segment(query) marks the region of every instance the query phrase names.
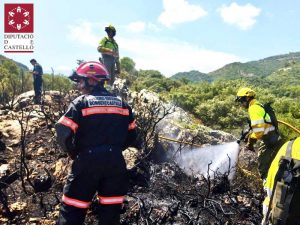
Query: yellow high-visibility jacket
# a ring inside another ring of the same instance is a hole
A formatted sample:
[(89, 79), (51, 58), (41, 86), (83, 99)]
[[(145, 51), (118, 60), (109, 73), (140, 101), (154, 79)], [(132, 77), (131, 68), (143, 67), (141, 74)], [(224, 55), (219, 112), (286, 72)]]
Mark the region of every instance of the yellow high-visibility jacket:
[[(278, 171), (279, 167), (279, 162), (282, 156), (285, 156), (286, 154), (287, 147), (289, 142), (286, 142), (280, 149), (277, 154), (272, 163), (269, 169), (268, 174), (266, 181), (264, 185), (264, 186), (265, 191), (266, 189), (267, 195), (263, 203), (263, 214), (265, 215), (267, 212), (269, 204), (270, 198), (271, 197), (275, 179), (275, 177)], [(292, 158), (298, 160), (300, 160), (300, 137), (298, 137), (294, 142), (292, 146)]]
[[(275, 128), (271, 123), (270, 125), (271, 121), (270, 117), (265, 111), (264, 109), (256, 99), (252, 99), (249, 104), (248, 113), (250, 118), (252, 131), (250, 138), (255, 139), (261, 139), (262, 137), (270, 132), (275, 130)], [(267, 122), (269, 122), (269, 123), (265, 123)]]

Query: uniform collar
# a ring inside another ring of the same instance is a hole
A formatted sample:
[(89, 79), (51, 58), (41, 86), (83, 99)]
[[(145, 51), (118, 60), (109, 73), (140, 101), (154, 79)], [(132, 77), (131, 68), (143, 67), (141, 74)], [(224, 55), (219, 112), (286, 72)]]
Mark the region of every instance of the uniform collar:
[(92, 95), (103, 94), (108, 94), (109, 93), (108, 90), (103, 87), (98, 87), (94, 89), (91, 93)]

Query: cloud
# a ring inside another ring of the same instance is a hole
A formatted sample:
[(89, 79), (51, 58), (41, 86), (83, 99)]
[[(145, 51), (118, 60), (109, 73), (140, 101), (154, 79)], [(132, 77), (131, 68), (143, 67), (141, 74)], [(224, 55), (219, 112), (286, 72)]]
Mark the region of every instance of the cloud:
[(155, 32), (157, 32), (161, 30), (161, 28), (159, 28), (156, 24), (143, 22), (144, 21), (135, 21), (137, 22), (133, 22), (127, 25), (126, 28), (128, 31), (136, 33), (140, 33), (145, 31), (147, 30)]
[(225, 23), (226, 23), (237, 26), (243, 30), (247, 30), (251, 28), (256, 22), (256, 17), (260, 14), (261, 10), (261, 9), (254, 6), (250, 4), (249, 3), (243, 6), (233, 2), (228, 6), (224, 5), (220, 8), (218, 10)]
[(187, 2), (187, 0), (163, 0), (164, 11), (162, 13), (157, 20), (166, 27), (170, 27), (174, 24), (178, 24), (186, 22), (194, 21), (206, 15), (207, 13), (203, 8), (197, 5), (192, 5)]
[[(178, 72), (197, 70), (201, 72), (210, 72), (232, 62), (241, 61), (239, 57), (233, 54), (200, 48), (199, 46), (180, 41), (175, 39), (159, 38), (155, 38), (148, 36), (135, 35), (129, 37), (121, 36), (115, 37), (120, 47), (120, 53), (121, 57), (127, 56), (133, 59), (136, 64), (136, 69), (152, 69), (157, 70), (166, 76), (171, 76)], [(87, 47), (91, 47), (91, 52), (86, 48), (84, 48), (89, 55), (82, 55), (82, 58), (92, 58), (93, 50), (95, 43), (98, 43), (98, 38), (92, 31), (93, 23), (82, 22), (74, 26), (69, 26), (73, 29), (69, 29), (69, 36), (72, 36), (72, 40)], [(82, 31), (84, 31), (84, 35), (79, 35)], [(79, 52), (74, 52), (75, 56)], [(96, 41), (94, 43), (90, 41)]]
[(146, 26), (145, 22), (139, 21), (135, 21), (137, 22), (133, 22), (127, 25), (127, 29), (132, 32), (142, 32), (144, 31)]
[(99, 37), (95, 36), (92, 32), (93, 27), (95, 24), (85, 21), (81, 21), (76, 25), (70, 25), (68, 26), (69, 32), (68, 37), (69, 39), (77, 41), (82, 44), (95, 47), (95, 45), (97, 45), (99, 41)]
[(54, 68), (54, 73), (57, 74), (64, 74), (71, 75), (71, 73), (74, 68), (74, 67), (63, 65), (58, 65), (58, 66)]
[(150, 23), (148, 23), (147, 26), (150, 31), (152, 31), (156, 32), (161, 31), (161, 27), (160, 29), (156, 24)]
[[(163, 74), (168, 77), (178, 72), (197, 70), (201, 72), (209, 72), (217, 69), (229, 63), (233, 62), (240, 61), (240, 58), (232, 54), (210, 50), (200, 48), (200, 47), (176, 40), (167, 40), (155, 39), (150, 37), (136, 38), (122, 38), (124, 37), (118, 39), (122, 50), (122, 52), (127, 52), (127, 56), (131, 58), (135, 61), (137, 69), (152, 69), (160, 71)], [(180, 49), (180, 52), (177, 50)]]

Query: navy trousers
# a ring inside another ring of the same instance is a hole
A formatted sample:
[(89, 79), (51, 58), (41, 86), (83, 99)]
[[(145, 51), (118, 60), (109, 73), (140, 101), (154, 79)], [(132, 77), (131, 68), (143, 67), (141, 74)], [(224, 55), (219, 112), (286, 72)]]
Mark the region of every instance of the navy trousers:
[(86, 212), (90, 205), (95, 193), (97, 193), (100, 206), (98, 211), (99, 217), (99, 224), (104, 225), (115, 225), (120, 224), (120, 211), (124, 196), (128, 190), (128, 176), (125, 161), (120, 147), (112, 146), (102, 146), (95, 148), (86, 150), (80, 153), (73, 162), (71, 172), (68, 176), (66, 184), (63, 191), (63, 198), (59, 217), (57, 225), (80, 225), (84, 223)]

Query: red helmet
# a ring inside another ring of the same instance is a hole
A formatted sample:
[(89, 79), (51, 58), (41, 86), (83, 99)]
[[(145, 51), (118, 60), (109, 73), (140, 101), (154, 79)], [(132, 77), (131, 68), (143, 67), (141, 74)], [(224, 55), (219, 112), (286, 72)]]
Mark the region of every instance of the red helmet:
[(104, 80), (109, 80), (110, 78), (109, 74), (107, 70), (104, 65), (98, 62), (94, 61), (89, 61), (91, 62), (85, 62), (81, 64), (80, 65), (77, 69), (77, 70), (73, 72), (73, 74), (69, 77), (72, 81), (79, 82), (79, 79), (82, 78), (89, 78), (93, 79), (97, 81)]

